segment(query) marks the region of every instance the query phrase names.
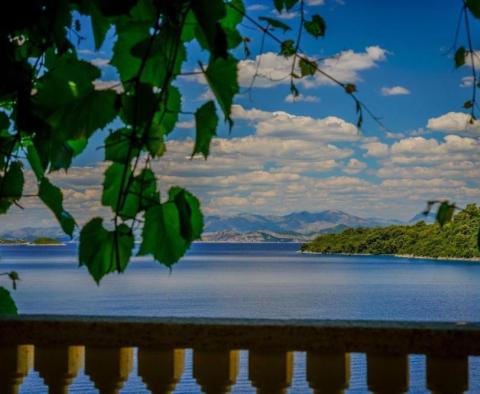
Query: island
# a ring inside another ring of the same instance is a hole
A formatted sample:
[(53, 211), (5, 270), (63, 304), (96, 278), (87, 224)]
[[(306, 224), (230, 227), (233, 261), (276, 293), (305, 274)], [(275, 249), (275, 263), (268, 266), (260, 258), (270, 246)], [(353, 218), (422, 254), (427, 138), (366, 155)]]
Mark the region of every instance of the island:
[(27, 241), (19, 239), (0, 239), (0, 245), (23, 245), (28, 243)]
[(29, 245), (36, 246), (57, 246), (64, 245), (64, 243), (55, 239), (46, 237), (39, 237), (29, 243)]
[(469, 259), (476, 260), (480, 259), (479, 243), (480, 215), (480, 208), (473, 204), (469, 204), (466, 208), (458, 212), (451, 221), (442, 227), (438, 223), (430, 224), (420, 221), (412, 225), (393, 225), (386, 227), (362, 228), (349, 228), (337, 234), (321, 234), (313, 240), (302, 245), (300, 250), (305, 253), (340, 254), (394, 255), (423, 258)]

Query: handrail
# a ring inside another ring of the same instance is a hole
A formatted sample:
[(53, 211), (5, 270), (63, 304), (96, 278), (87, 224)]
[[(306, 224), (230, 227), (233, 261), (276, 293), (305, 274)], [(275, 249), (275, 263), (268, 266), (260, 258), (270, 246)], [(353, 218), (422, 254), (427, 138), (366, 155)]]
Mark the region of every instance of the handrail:
[(218, 318), (136, 317), (79, 316), (60, 315), (22, 315), (0, 317), (0, 345), (10, 344), (112, 346), (126, 346), (221, 349), (272, 349), (289, 351), (358, 352), (376, 354), (420, 354), (456, 356), (480, 355), (480, 323), (454, 322), (418, 322), (339, 320), (234, 319)]

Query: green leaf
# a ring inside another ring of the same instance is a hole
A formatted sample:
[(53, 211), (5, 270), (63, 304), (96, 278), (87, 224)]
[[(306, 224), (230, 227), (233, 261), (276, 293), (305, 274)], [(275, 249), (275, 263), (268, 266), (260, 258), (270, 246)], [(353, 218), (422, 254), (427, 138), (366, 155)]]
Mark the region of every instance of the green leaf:
[(170, 266), (179, 260), (187, 250), (188, 244), (181, 234), (180, 223), (180, 216), (175, 202), (168, 202), (166, 203), (157, 205), (150, 208), (145, 212), (145, 221), (142, 236), (142, 243), (138, 255), (143, 255), (152, 254), (156, 260), (168, 266)]
[(105, 275), (112, 272), (123, 272), (127, 266), (131, 256), (134, 243), (134, 238), (128, 226), (122, 224), (113, 231), (107, 231), (103, 226), (103, 219), (98, 217), (89, 221), (82, 229), (80, 234), (79, 255), (80, 266), (85, 265), (88, 269), (89, 273), (98, 284)]
[(149, 37), (148, 25), (142, 22), (132, 22), (131, 20), (127, 20), (123, 23), (117, 23), (116, 26), (117, 39), (113, 48), (113, 55), (110, 63), (116, 68), (123, 82), (130, 81), (137, 73), (141, 63), (141, 58), (135, 56), (130, 52), (134, 47)]
[(109, 135), (105, 140), (105, 160), (111, 161), (124, 164), (129, 163), (133, 157), (134, 157), (138, 154), (139, 150), (134, 141), (132, 141), (131, 136), (132, 130), (127, 128), (122, 128)]
[(466, 51), (464, 47), (459, 47), (455, 53), (454, 59), (455, 63), (455, 67), (458, 67), (456, 68), (463, 66), (465, 63)]
[(301, 72), (302, 77), (307, 76), (314, 75), (317, 69), (317, 65), (316, 62), (307, 59), (301, 58), (299, 62), (299, 64)]
[(61, 133), (65, 139), (76, 139), (84, 137), (88, 138), (95, 131), (104, 127), (114, 120), (117, 114), (115, 107), (116, 99), (116, 93), (111, 90), (105, 90), (99, 91), (93, 90), (88, 94), (73, 101), (58, 110), (49, 117), (49, 123)]
[(63, 196), (61, 190), (57, 187), (50, 183), (50, 181), (45, 177), (43, 177), (40, 182), (39, 189), (39, 197), (43, 202), (54, 214), (60, 224), (62, 228), (65, 233), (72, 237), (75, 226), (75, 221), (71, 215), (63, 209)]
[(225, 3), (221, 0), (196, 0), (191, 3), (192, 10), (196, 17), (199, 28), (197, 32), (197, 37), (200, 44), (205, 48), (207, 46), (214, 59), (219, 57), (228, 58), (227, 46), (227, 38), (220, 22), (226, 15)]
[(281, 43), (280, 54), (286, 57), (289, 57), (294, 55), (296, 51), (294, 41), (289, 39), (290, 40), (286, 40)]
[(38, 180), (42, 178), (44, 174), (45, 171), (43, 167), (37, 150), (33, 143), (30, 143), (27, 148), (27, 159), (35, 175)]
[(10, 121), (8, 115), (4, 112), (0, 112), (0, 130), (8, 130), (9, 126), (10, 126)]
[(153, 122), (160, 124), (163, 130), (164, 136), (172, 132), (178, 119), (179, 112), (181, 111), (181, 95), (177, 87), (173, 86), (169, 86), (166, 96), (166, 105), (163, 103), (160, 104), (160, 110), (155, 114)]
[(225, 33), (227, 42), (227, 48), (230, 49), (237, 47), (243, 40), (242, 36), (238, 31), (237, 27), (242, 20), (245, 13), (245, 7), (242, 0), (231, 0), (226, 8), (226, 16), (219, 22)]
[(440, 205), (437, 212), (436, 217), (436, 221), (442, 226), (444, 225), (452, 219), (455, 208), (455, 205), (450, 203), (447, 201), (442, 201)]
[(173, 201), (177, 207), (180, 219), (180, 232), (183, 238), (189, 243), (193, 242), (195, 240), (200, 238), (202, 233), (204, 223), (198, 199), (185, 189), (178, 187), (174, 187), (169, 190), (169, 201)]
[(289, 26), (277, 19), (266, 17), (261, 16), (258, 19), (266, 22), (269, 26), (273, 28), (277, 28), (281, 29), (285, 32), (286, 32), (292, 29)]
[(326, 28), (326, 24), (323, 18), (319, 15), (313, 15), (311, 20), (310, 21), (306, 21), (304, 22), (304, 26), (306, 30), (308, 33), (316, 38), (320, 37), (325, 35)]
[(475, 18), (480, 19), (480, 1), (478, 0), (465, 0), (465, 4)]
[(285, 0), (274, 0), (274, 5), (277, 11), (280, 12), (281, 12), (284, 7)]
[(160, 203), (160, 195), (158, 191), (157, 192), (157, 187), (155, 175), (151, 169), (143, 169), (139, 176), (137, 176), (135, 181), (138, 182), (141, 191), (139, 199), (139, 211), (142, 211)]
[(102, 205), (111, 207), (114, 212), (116, 211), (118, 204), (118, 200), (121, 196), (124, 193), (127, 181), (131, 175), (131, 169), (129, 164), (114, 163), (106, 170), (103, 184)]
[(22, 195), (24, 184), (24, 177), (22, 169), (22, 164), (20, 161), (16, 161), (11, 163), (3, 178), (0, 175), (0, 214), (6, 213), (12, 204), (20, 199)]
[(147, 148), (150, 154), (155, 157), (160, 157), (166, 152), (166, 148), (164, 140), (165, 131), (161, 124), (153, 124), (150, 128), (148, 133)]
[(214, 102), (213, 101), (209, 101), (197, 110), (195, 114), (196, 128), (196, 136), (195, 145), (192, 154), (192, 158), (196, 153), (201, 153), (206, 158), (208, 157), (210, 144), (212, 139), (216, 134), (216, 130), (218, 123), (218, 119)]
[(61, 111), (71, 102), (77, 100), (93, 91), (94, 87), (92, 82), (100, 77), (100, 72), (98, 68), (85, 61), (79, 60), (71, 53), (67, 53), (60, 57), (56, 57), (50, 69), (40, 79), (36, 87), (38, 91), (33, 97), (39, 109), (45, 111), (45, 115), (48, 116), (57, 111)]
[(102, 13), (106, 16), (116, 16), (128, 14), (138, 1), (139, 0), (125, 0), (121, 1), (113, 0), (96, 0), (99, 6)]
[(231, 118), (231, 108), (234, 96), (239, 90), (239, 86), (237, 80), (237, 61), (232, 55), (225, 59), (221, 58), (214, 59), (210, 62), (205, 73), (206, 78), (209, 85), (216, 98), (217, 102), (224, 113), (225, 119), (229, 124), (230, 128), (233, 126), (233, 121)]
[(94, 40), (95, 45), (95, 49), (98, 51), (102, 45), (105, 39), (106, 34), (110, 28), (110, 23), (108, 19), (102, 14), (93, 1), (90, 4), (90, 13), (92, 29)]
[(0, 287), (0, 315), (17, 315), (17, 308), (10, 294), (10, 292), (3, 287)]
[(174, 77), (179, 74), (181, 70), (181, 66), (186, 57), (186, 50), (184, 44), (179, 41), (177, 31), (168, 25), (163, 27), (158, 36), (153, 39), (149, 36), (137, 44), (131, 49), (131, 53), (136, 57), (140, 59), (146, 58), (146, 62), (140, 76), (141, 82), (155, 86), (163, 86), (166, 76), (167, 66), (171, 61), (174, 52), (175, 54), (175, 62), (171, 72)]
[(291, 9), (293, 6), (297, 4), (299, 0), (284, 0), (285, 6), (285, 7), (287, 10), (287, 11)]
[(149, 84), (140, 83), (135, 92), (129, 92), (122, 95), (120, 117), (126, 123), (138, 126), (145, 126), (149, 121), (158, 108), (157, 98), (153, 91), (153, 86)]

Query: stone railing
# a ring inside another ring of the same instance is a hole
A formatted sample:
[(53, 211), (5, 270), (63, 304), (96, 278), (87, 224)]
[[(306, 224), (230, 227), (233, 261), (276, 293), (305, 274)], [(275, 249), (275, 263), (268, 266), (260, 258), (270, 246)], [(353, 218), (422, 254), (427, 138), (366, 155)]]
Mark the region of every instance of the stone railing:
[(480, 356), (480, 324), (399, 322), (218, 319), (51, 316), (32, 315), (0, 318), (0, 393), (18, 393), (25, 377), (33, 367), (53, 393), (66, 393), (80, 370), (84, 370), (100, 393), (118, 393), (128, 378), (135, 362), (141, 379), (152, 393), (172, 393), (183, 374), (185, 349), (192, 349), (192, 375), (204, 393), (227, 393), (236, 382), (239, 366), (239, 350), (248, 350), (248, 378), (258, 393), (286, 393), (292, 381), (293, 351), (306, 352), (305, 378), (314, 393), (341, 393), (349, 387), (350, 367), (350, 353), (366, 353), (366, 381), (369, 390), (376, 393), (403, 393), (409, 390), (408, 354), (426, 354), (426, 375), (425, 388), (434, 393), (462, 393), (468, 389), (468, 356)]

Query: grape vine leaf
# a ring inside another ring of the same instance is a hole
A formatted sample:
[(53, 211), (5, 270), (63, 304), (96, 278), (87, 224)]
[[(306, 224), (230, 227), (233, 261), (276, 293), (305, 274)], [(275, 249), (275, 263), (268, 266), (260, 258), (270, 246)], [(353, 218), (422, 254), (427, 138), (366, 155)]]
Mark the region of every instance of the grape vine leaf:
[(239, 89), (237, 78), (237, 60), (232, 56), (228, 56), (226, 59), (220, 58), (215, 59), (210, 62), (205, 73), (205, 76), (210, 87), (218, 103), (224, 114), (226, 120), (229, 124), (230, 130), (233, 126), (233, 121), (231, 118), (231, 108), (234, 96), (238, 93)]
[(218, 117), (216, 113), (215, 105), (213, 101), (209, 101), (202, 106), (195, 112), (196, 130), (196, 136), (194, 148), (192, 154), (192, 158), (196, 153), (201, 153), (206, 158), (208, 157), (210, 144), (212, 139), (216, 134), (216, 130), (218, 123)]
[(3, 287), (0, 287), (0, 315), (16, 315), (17, 313), (17, 308), (10, 294), (10, 292)]
[(76, 224), (74, 219), (68, 212), (64, 210), (63, 205), (63, 196), (60, 189), (52, 184), (46, 177), (43, 177), (40, 182), (39, 189), (39, 197), (44, 203), (54, 214), (61, 226), (64, 232), (71, 237), (73, 236), (73, 232)]
[(123, 272), (127, 266), (131, 256), (134, 243), (134, 238), (128, 226), (124, 224), (119, 225), (115, 231), (107, 231), (103, 226), (103, 219), (98, 217), (89, 221), (82, 229), (80, 235), (79, 258), (80, 266), (85, 265), (98, 285), (100, 281), (106, 274), (113, 272)]

